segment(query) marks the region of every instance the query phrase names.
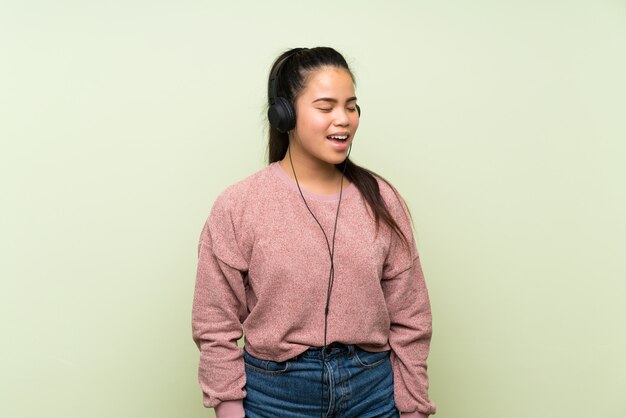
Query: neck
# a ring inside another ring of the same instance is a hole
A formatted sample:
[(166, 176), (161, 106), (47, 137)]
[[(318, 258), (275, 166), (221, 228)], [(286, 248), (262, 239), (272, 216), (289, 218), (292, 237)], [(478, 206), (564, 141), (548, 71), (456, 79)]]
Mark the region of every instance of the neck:
[(299, 182), (305, 183), (315, 183), (319, 184), (338, 183), (341, 177), (341, 173), (334, 164), (326, 163), (319, 161), (311, 161), (310, 159), (302, 158), (299, 153), (290, 147), (284, 157), (280, 162), (283, 169), (293, 177), (292, 162)]
[[(333, 194), (339, 192), (341, 185), (342, 174), (334, 164), (325, 163), (317, 161), (311, 161), (305, 158), (300, 158), (299, 154), (293, 150), (288, 150), (284, 158), (279, 163), (286, 174), (293, 180), (298, 182), (300, 186), (309, 191), (320, 194)], [(345, 178), (343, 178), (343, 187), (344, 189), (351, 183)]]

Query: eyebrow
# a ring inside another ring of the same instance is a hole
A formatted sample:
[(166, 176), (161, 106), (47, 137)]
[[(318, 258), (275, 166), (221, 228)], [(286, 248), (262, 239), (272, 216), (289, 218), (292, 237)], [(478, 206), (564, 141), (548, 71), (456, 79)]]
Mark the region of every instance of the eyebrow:
[[(324, 101), (333, 103), (337, 103), (339, 102), (337, 99), (331, 98), (322, 97), (315, 100), (311, 103), (315, 103), (320, 101)], [(354, 96), (347, 99), (346, 102), (356, 101), (357, 99), (358, 98)]]

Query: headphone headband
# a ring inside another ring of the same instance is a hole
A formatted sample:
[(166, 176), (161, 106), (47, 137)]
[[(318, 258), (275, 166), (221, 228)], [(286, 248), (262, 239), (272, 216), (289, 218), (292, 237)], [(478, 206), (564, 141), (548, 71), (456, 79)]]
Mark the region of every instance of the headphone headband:
[(292, 104), (285, 98), (278, 96), (279, 80), (282, 68), (285, 63), (288, 59), (302, 51), (308, 48), (295, 48), (285, 55), (274, 67), (270, 75), (270, 79), (268, 85), (268, 98), (269, 102), (268, 115), (269, 124), (283, 134), (284, 133), (294, 128), (296, 121), (295, 111)]
[(268, 87), (268, 92), (269, 104), (271, 105), (275, 104), (278, 93), (278, 82), (282, 68), (284, 64), (288, 59), (302, 51), (309, 48), (296, 48), (291, 51), (276, 64), (270, 75)]

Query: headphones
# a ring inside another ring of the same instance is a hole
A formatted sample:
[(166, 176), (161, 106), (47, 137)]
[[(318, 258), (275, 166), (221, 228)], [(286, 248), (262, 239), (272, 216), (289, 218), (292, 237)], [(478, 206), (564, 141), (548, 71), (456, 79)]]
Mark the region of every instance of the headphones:
[[(270, 75), (268, 87), (269, 108), (268, 109), (268, 118), (270, 125), (283, 134), (294, 128), (296, 124), (296, 117), (295, 110), (291, 102), (283, 97), (278, 96), (278, 82), (283, 65), (288, 59), (302, 51), (308, 50), (308, 48), (295, 48), (276, 64)], [(356, 107), (359, 118), (361, 114), (361, 109), (357, 103)]]

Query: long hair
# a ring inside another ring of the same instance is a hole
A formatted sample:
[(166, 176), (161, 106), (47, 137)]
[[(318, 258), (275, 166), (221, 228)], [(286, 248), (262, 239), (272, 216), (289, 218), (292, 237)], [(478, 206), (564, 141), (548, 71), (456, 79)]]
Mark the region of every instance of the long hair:
[[(287, 99), (295, 107), (295, 100), (306, 86), (307, 78), (311, 72), (325, 66), (329, 66), (344, 69), (349, 73), (354, 84), (355, 79), (344, 57), (331, 47), (316, 47), (308, 49), (294, 49), (286, 51), (275, 60), (270, 71), (271, 75), (275, 68), (285, 57), (289, 57), (281, 66), (278, 82), (277, 96)], [(387, 180), (375, 173), (358, 165), (347, 158), (343, 162), (335, 165), (339, 170), (343, 170), (345, 165), (345, 177), (354, 184), (363, 196), (373, 213), (377, 228), (381, 220), (386, 224), (400, 237), (402, 242), (408, 246), (408, 239), (390, 213), (381, 195), (379, 186), (376, 177), (388, 184), (400, 200), (400, 196)], [(282, 160), (286, 155), (289, 145), (289, 133), (282, 133), (270, 125), (269, 128), (268, 159), (269, 164)]]

